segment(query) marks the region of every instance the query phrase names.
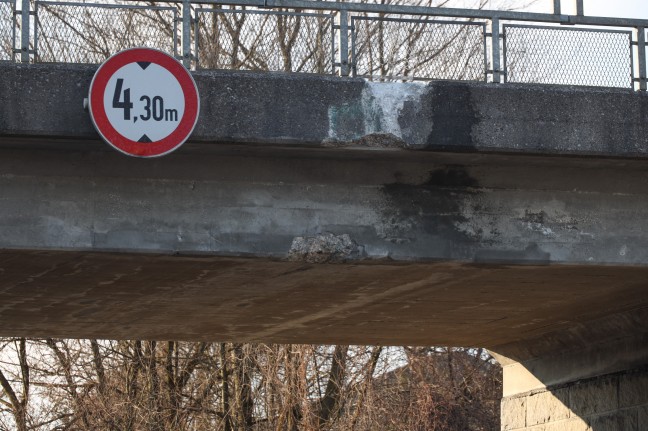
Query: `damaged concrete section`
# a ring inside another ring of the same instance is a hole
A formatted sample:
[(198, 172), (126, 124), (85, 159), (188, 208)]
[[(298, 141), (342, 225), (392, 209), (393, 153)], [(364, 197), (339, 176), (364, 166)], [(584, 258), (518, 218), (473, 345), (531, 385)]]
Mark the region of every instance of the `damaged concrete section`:
[(148, 161), (125, 157), (101, 143), (82, 104), (97, 66), (0, 64), (0, 336), (188, 340), (283, 343), (479, 346), (491, 349), (505, 366), (503, 430), (648, 430), (648, 208), (648, 98), (645, 93), (608, 89), (454, 82), (376, 83), (326, 76), (220, 71), (193, 71), (201, 96), (201, 116), (189, 143), (168, 157)]
[(296, 237), (293, 241), (288, 256), (288, 261), (300, 261), (308, 263), (340, 263), (361, 258), (364, 254), (362, 247), (355, 243), (348, 234), (336, 235), (330, 233), (326, 233), (311, 237)]
[(400, 138), (390, 133), (372, 133), (350, 141), (331, 140), (327, 140), (322, 144), (326, 147), (333, 148), (343, 148), (366, 149), (383, 150), (406, 149), (410, 147)]
[[(648, 98), (639, 92), (614, 89), (458, 82), (402, 83), (367, 82), (361, 79), (301, 74), (261, 73), (234, 71), (197, 71), (193, 72), (201, 97), (201, 115), (190, 140), (203, 145), (241, 143), (269, 146), (286, 145), (308, 148), (350, 147), (369, 149), (444, 151), (506, 152), (534, 154), (579, 154), (613, 156), (648, 156)], [(52, 138), (48, 145), (56, 147), (56, 138), (99, 139), (82, 104), (97, 66), (79, 65), (38, 65), (0, 64), (0, 136), (34, 136)]]
[(85, 143), (68, 152), (27, 146), (23, 141), (16, 141), (17, 148), (4, 148), (0, 140), (0, 249), (54, 249), (268, 257), (284, 260), (291, 249), (291, 258), (308, 262), (337, 262), (363, 257), (399, 261), (451, 261), (527, 265), (532, 264), (645, 265), (648, 260), (648, 205), (647, 192), (648, 174), (644, 161), (604, 159), (547, 158), (474, 154), (442, 154), (422, 152), (279, 149), (229, 147), (221, 151), (208, 152), (197, 144), (169, 157), (144, 162)]

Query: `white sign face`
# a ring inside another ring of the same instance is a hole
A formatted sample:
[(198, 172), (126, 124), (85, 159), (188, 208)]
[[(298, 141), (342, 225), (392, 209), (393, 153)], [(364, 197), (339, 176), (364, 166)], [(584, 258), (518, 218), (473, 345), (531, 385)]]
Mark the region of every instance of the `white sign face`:
[(186, 141), (196, 124), (199, 112), (199, 98), (197, 88), (190, 73), (174, 58), (160, 51), (146, 48), (134, 48), (115, 54), (100, 66), (95, 75), (90, 86), (89, 97), (89, 109), (93, 124), (103, 139), (118, 150), (126, 154), (139, 157), (155, 157), (165, 155), (176, 149)]
[(109, 80), (104, 93), (104, 106), (108, 119), (115, 129), (123, 136), (131, 140), (141, 142), (153, 142), (162, 140), (171, 134), (176, 128), (184, 113), (184, 95), (179, 83), (169, 71), (154, 63), (143, 64), (139, 63), (130, 63), (120, 68)]

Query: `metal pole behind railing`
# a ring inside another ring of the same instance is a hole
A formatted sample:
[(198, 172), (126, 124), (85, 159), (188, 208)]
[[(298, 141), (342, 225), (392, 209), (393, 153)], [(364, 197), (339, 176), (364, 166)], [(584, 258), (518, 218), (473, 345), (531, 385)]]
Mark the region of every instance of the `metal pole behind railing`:
[(182, 13), (182, 61), (184, 65), (188, 70), (191, 66), (191, 8), (189, 0), (183, 0)]
[(21, 62), (25, 63), (29, 63), (30, 59), (30, 0), (22, 0), (21, 19), (21, 35), (20, 56)]
[(584, 11), (583, 0), (576, 0), (576, 15), (580, 16), (584, 16)]
[(554, 5), (554, 14), (557, 15), (561, 15), (561, 0), (555, 0), (553, 1)]
[(637, 40), (638, 58), (639, 80), (639, 87), (640, 91), (646, 91), (648, 86), (647, 78), (646, 61), (646, 46), (645, 27), (637, 27)]
[(499, 19), (493, 18), (491, 21), (491, 28), (492, 50), (492, 61), (493, 83), (501, 83), (500, 74), (500, 38)]
[(340, 10), (338, 14), (339, 26), (339, 54), (340, 76), (349, 76), (350, 71), (349, 64), (349, 48), (348, 37), (349, 33), (348, 18), (348, 12), (345, 10)]

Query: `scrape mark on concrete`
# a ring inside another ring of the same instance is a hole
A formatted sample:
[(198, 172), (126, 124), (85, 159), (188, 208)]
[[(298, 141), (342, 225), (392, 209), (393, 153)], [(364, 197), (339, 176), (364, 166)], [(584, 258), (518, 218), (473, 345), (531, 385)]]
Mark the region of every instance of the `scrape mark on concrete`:
[(487, 195), (482, 194), (478, 196), (471, 196), (462, 202), (461, 214), (465, 220), (454, 223), (455, 227), (476, 242), (489, 246), (493, 246), (501, 241), (503, 229), (507, 226), (502, 224), (499, 215), (501, 208), (496, 208), (487, 200)]
[(514, 204), (507, 207), (502, 200), (498, 198), (494, 190), (482, 189), (483, 193), (472, 196), (462, 201), (461, 213), (465, 220), (454, 225), (472, 239), (480, 248), (476, 251), (475, 260), (481, 262), (522, 263), (544, 264), (550, 260), (557, 261), (585, 254), (586, 258), (578, 257), (585, 262), (592, 253), (592, 243), (596, 236), (588, 231), (592, 228), (592, 221), (574, 209), (569, 201), (555, 198), (541, 202), (534, 201), (520, 191), (513, 190), (506, 193)]
[(508, 264), (549, 265), (551, 258), (551, 254), (543, 250), (536, 243), (532, 243), (522, 250), (508, 249), (510, 250), (496, 250), (486, 249), (478, 250), (475, 255), (475, 262), (479, 263)]
[(348, 102), (340, 105), (331, 105), (328, 109), (328, 122), (329, 126), (328, 135), (328, 139), (324, 142), (325, 144), (345, 142), (349, 142), (365, 134), (364, 127), (365, 122), (364, 118), (363, 105), (358, 101)]
[(564, 203), (552, 201), (542, 209), (525, 209), (523, 214), (518, 219), (527, 230), (538, 233), (548, 238), (575, 237), (579, 232), (579, 220), (566, 213)]
[(406, 102), (413, 103), (420, 105), (420, 100), (425, 91), (425, 85), (418, 83), (378, 83), (368, 82), (362, 94), (363, 106), (365, 113), (365, 129), (366, 133), (390, 133), (400, 138), (404, 137), (401, 126), (398, 120), (401, 112)]
[(388, 299), (396, 297), (401, 297), (411, 292), (441, 284), (453, 280), (451, 272), (435, 272), (425, 279), (418, 281), (406, 283), (390, 288), (381, 292), (372, 292), (372, 294), (359, 294), (353, 299), (341, 304), (332, 304), (324, 307), (319, 311), (297, 318), (289, 320), (283, 323), (268, 325), (263, 329), (255, 333), (255, 340), (262, 340), (267, 337), (281, 333), (285, 331), (295, 331), (296, 329), (307, 328), (309, 324), (334, 316), (338, 317), (346, 313), (352, 313), (357, 314), (359, 310), (366, 309), (369, 305), (382, 302), (386, 303)]
[[(416, 134), (411, 132), (412, 122), (403, 121), (403, 116), (419, 112), (422, 105), (421, 100), (426, 91), (426, 86), (421, 83), (379, 83), (367, 82), (364, 87), (360, 98), (356, 101), (343, 104), (330, 106), (328, 110), (329, 129), (328, 137), (323, 144), (327, 146), (335, 146), (356, 145), (374, 147), (394, 147), (394, 142), (400, 148), (410, 145), (418, 145), (423, 146), (427, 133), (417, 139), (411, 139)], [(419, 121), (414, 121), (416, 128), (420, 126)], [(384, 141), (390, 141), (387, 146)]]
[(336, 235), (330, 233), (326, 233), (311, 237), (298, 237), (294, 238), (288, 255), (288, 260), (293, 261), (300, 261), (310, 263), (328, 263), (343, 262), (360, 258), (364, 255), (364, 251), (348, 234)]
[(405, 149), (409, 147), (401, 138), (389, 133), (372, 133), (350, 141), (328, 140), (322, 143), (323, 147), (333, 148), (356, 147), (360, 147), (370, 149)]

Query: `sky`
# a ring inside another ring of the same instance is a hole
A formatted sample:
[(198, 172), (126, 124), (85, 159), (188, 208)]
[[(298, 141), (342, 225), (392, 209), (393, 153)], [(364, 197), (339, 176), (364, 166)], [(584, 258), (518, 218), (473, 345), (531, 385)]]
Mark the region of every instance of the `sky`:
[[(620, 17), (627, 18), (637, 18), (648, 19), (648, 0), (583, 0), (585, 15), (594, 16)], [(549, 13), (553, 13), (553, 0), (537, 0), (535, 4), (527, 10), (531, 11)], [(575, 0), (562, 0), (562, 9), (563, 13), (575, 13)]]
[(584, 0), (584, 8), (585, 14), (595, 16), (611, 16), (629, 18), (641, 18), (648, 19), (648, 2), (645, 0), (616, 0), (612, 1), (608, 0)]

